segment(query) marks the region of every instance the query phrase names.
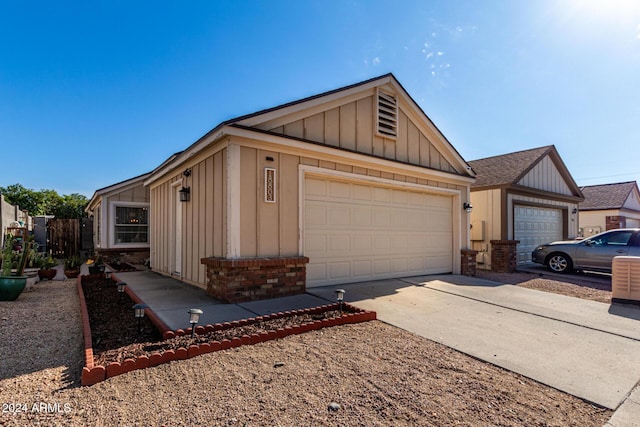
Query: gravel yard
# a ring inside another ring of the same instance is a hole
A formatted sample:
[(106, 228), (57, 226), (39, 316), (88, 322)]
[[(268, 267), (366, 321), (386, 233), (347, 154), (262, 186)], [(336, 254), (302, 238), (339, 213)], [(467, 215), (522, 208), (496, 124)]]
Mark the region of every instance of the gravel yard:
[[(75, 281), (59, 282), (42, 282), (13, 302), (0, 302), (0, 402), (2, 406), (0, 425), (14, 426), (35, 425), (140, 425), (223, 425), (227, 426), (296, 425), (431, 425), (435, 426), (460, 425), (603, 426), (611, 412), (420, 337), (377, 321), (330, 328), (255, 345), (205, 355), (119, 376), (90, 387), (79, 387), (79, 379), (83, 362), (81, 329)], [(527, 287), (572, 290), (581, 297), (582, 285), (538, 282)], [(518, 281), (524, 287), (528, 281), (543, 279), (512, 276), (508, 283)], [(333, 402), (339, 409), (328, 409)]]

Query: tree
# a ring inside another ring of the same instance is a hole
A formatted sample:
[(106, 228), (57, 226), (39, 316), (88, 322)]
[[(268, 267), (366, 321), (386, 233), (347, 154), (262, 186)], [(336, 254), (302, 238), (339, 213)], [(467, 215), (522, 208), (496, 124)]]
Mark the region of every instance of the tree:
[(4, 195), (7, 202), (13, 205), (19, 206), (21, 210), (27, 210), (30, 215), (42, 215), (46, 212), (42, 212), (42, 195), (35, 192), (35, 191), (26, 188), (20, 184), (14, 184), (7, 187), (0, 187), (0, 192)]
[(70, 195), (66, 195), (62, 197), (62, 203), (58, 206), (56, 211), (54, 211), (54, 215), (58, 218), (80, 218), (87, 215), (85, 214), (84, 209), (88, 203), (88, 199), (84, 196), (78, 193), (74, 193)]
[(5, 187), (0, 187), (0, 191), (4, 196), (7, 202), (18, 206), (22, 210), (28, 211), (30, 216), (39, 215), (53, 215), (57, 218), (80, 218), (86, 215), (84, 209), (89, 200), (83, 195), (75, 193), (68, 195), (60, 196), (55, 190), (45, 189), (38, 191), (31, 190), (26, 188), (20, 184), (15, 184)]

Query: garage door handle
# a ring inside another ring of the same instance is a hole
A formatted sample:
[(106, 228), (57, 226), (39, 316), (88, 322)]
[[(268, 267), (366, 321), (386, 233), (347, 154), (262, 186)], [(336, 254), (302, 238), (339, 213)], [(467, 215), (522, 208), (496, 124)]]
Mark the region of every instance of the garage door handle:
[(622, 253), (620, 254), (627, 252), (624, 250), (617, 250), (617, 253)]

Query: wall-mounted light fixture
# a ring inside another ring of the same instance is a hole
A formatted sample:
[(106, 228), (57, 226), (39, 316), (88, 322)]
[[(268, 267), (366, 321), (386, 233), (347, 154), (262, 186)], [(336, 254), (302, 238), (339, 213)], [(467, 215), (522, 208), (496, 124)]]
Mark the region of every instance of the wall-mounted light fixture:
[(180, 195), (179, 196), (181, 202), (188, 202), (190, 199), (190, 187), (182, 187), (179, 191)]
[(572, 213), (572, 214), (576, 215), (574, 214), (577, 214), (578, 210), (577, 208), (573, 208)]
[(473, 206), (468, 202), (464, 202), (463, 204), (463, 208), (466, 212), (470, 214), (472, 212), (473, 208)]

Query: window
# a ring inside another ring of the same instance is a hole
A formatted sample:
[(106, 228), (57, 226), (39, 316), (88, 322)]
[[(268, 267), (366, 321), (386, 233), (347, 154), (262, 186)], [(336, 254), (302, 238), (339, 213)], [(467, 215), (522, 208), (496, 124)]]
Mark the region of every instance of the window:
[(388, 138), (396, 138), (397, 134), (397, 120), (398, 115), (397, 106), (397, 100), (395, 96), (378, 90), (377, 95), (377, 103), (376, 113), (377, 133), (382, 136)]
[(633, 233), (632, 231), (618, 231), (614, 232), (608, 233), (589, 240), (593, 245), (598, 246), (624, 246), (628, 245), (630, 239)]
[(148, 235), (148, 207), (132, 206), (116, 206), (115, 211), (114, 240), (116, 245), (121, 244), (143, 243), (147, 244), (149, 242)]

